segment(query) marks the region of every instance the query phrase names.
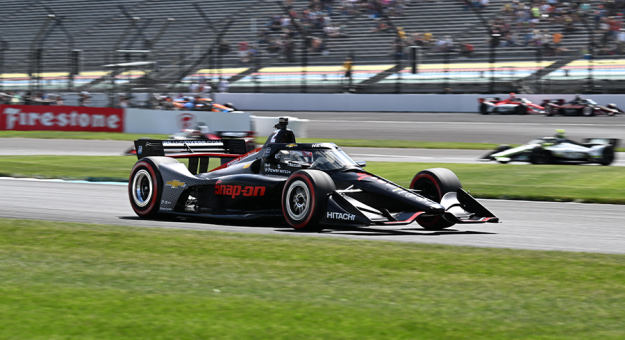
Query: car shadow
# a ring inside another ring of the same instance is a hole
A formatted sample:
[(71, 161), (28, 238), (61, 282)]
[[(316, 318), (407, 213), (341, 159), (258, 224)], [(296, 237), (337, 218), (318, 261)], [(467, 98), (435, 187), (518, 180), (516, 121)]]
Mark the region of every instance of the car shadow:
[[(251, 221), (247, 220), (240, 221), (212, 219), (208, 218), (176, 217), (175, 216), (150, 220), (156, 222), (202, 223), (207, 223), (224, 226), (245, 227), (270, 228), (277, 232), (299, 234), (317, 234), (315, 233), (357, 236), (434, 236), (457, 235), (483, 235), (498, 234), (491, 232), (485, 232), (470, 230), (447, 229), (436, 231), (432, 231), (421, 228), (383, 229), (372, 227), (347, 227), (327, 226), (320, 232), (310, 232), (295, 230), (290, 227), (286, 222), (274, 219), (264, 219)], [(119, 219), (136, 221), (147, 220), (137, 216), (119, 216)]]

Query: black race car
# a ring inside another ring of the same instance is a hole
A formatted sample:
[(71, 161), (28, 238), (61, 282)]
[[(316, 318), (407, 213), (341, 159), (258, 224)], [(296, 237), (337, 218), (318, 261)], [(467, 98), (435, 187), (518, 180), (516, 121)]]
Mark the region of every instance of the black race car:
[[(150, 218), (167, 215), (239, 220), (272, 217), (283, 219), (296, 230), (319, 231), (328, 225), (357, 227), (378, 225), (393, 226), (406, 225), (416, 221), (427, 230), (439, 230), (461, 223), (497, 223), (499, 219), (464, 190), (455, 174), (448, 169), (438, 168), (421, 171), (412, 180), (408, 189), (364, 170), (365, 163), (355, 162), (333, 143), (297, 143), (293, 132), (287, 128), (288, 119), (281, 117), (275, 130), (262, 147), (241, 155), (235, 153), (245, 149), (244, 140), (215, 141), (147, 140), (143, 139), (135, 141), (138, 160), (131, 172), (128, 189), (131, 206), (139, 217)], [(222, 164), (209, 172), (209, 158), (220, 158)], [(188, 166), (179, 162), (181, 158), (188, 159)]]

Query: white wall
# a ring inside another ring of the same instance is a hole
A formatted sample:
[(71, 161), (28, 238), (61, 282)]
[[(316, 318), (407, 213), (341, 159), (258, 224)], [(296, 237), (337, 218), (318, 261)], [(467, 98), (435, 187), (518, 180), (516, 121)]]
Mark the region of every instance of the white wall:
[(195, 128), (198, 122), (202, 122), (208, 125), (210, 131), (252, 131), (250, 114), (245, 112), (231, 112), (227, 113), (219, 112), (197, 111), (181, 111), (159, 110), (131, 109), (125, 109), (125, 132), (129, 133), (172, 134), (178, 131), (182, 128), (180, 119), (182, 115), (190, 115), (189, 128)]
[[(351, 111), (374, 112), (467, 112), (474, 113), (478, 112), (478, 97), (494, 97), (507, 98), (509, 94), (486, 95), (478, 94), (346, 94), (276, 94), (250, 93), (217, 93), (216, 98), (217, 103), (232, 102), (239, 110), (260, 111)], [(621, 108), (625, 108), (625, 95), (586, 95), (582, 97), (589, 97), (601, 104), (614, 103)], [(568, 100), (573, 99), (574, 94), (566, 95), (552, 94), (546, 95), (538, 94), (536, 95), (518, 95), (539, 104), (545, 99), (563, 99)]]

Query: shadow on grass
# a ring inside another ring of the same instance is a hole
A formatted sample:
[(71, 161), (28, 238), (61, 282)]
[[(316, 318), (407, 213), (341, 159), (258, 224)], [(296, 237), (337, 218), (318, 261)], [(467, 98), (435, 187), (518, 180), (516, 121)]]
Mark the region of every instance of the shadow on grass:
[[(483, 232), (471, 230), (446, 229), (438, 231), (431, 231), (420, 228), (388, 229), (381, 229), (373, 227), (348, 227), (326, 226), (324, 230), (317, 233), (329, 234), (333, 233), (339, 235), (364, 236), (435, 236), (458, 235), (483, 235), (498, 234), (491, 232)], [(280, 218), (266, 218), (251, 220), (227, 220), (212, 218), (208, 218), (165, 216), (157, 219), (153, 219), (150, 221), (167, 223), (170, 222), (177, 222), (181, 223), (180, 227), (184, 227), (184, 223), (195, 223), (212, 224), (222, 226), (244, 227), (265, 228), (270, 228), (277, 232), (285, 233), (304, 234), (315, 234), (315, 232), (306, 232), (294, 230)], [(135, 216), (120, 216), (118, 219), (134, 221), (143, 221), (148, 220)]]

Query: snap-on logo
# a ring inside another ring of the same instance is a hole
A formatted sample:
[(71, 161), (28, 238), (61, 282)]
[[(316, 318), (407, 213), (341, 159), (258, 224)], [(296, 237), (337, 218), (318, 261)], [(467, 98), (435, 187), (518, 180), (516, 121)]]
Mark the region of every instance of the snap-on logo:
[(355, 220), (355, 216), (354, 214), (335, 212), (327, 212), (327, 218), (329, 219), (333, 219), (350, 221), (354, 221)]
[(177, 116), (177, 124), (180, 129), (193, 129), (196, 125), (196, 116), (192, 114), (188, 113), (184, 113)]
[(231, 196), (233, 199), (240, 195), (248, 197), (253, 196), (253, 197), (264, 196), (266, 188), (262, 186), (247, 186), (243, 187), (238, 185), (219, 185), (220, 181), (218, 181), (215, 186), (216, 187), (215, 194), (218, 195)]

